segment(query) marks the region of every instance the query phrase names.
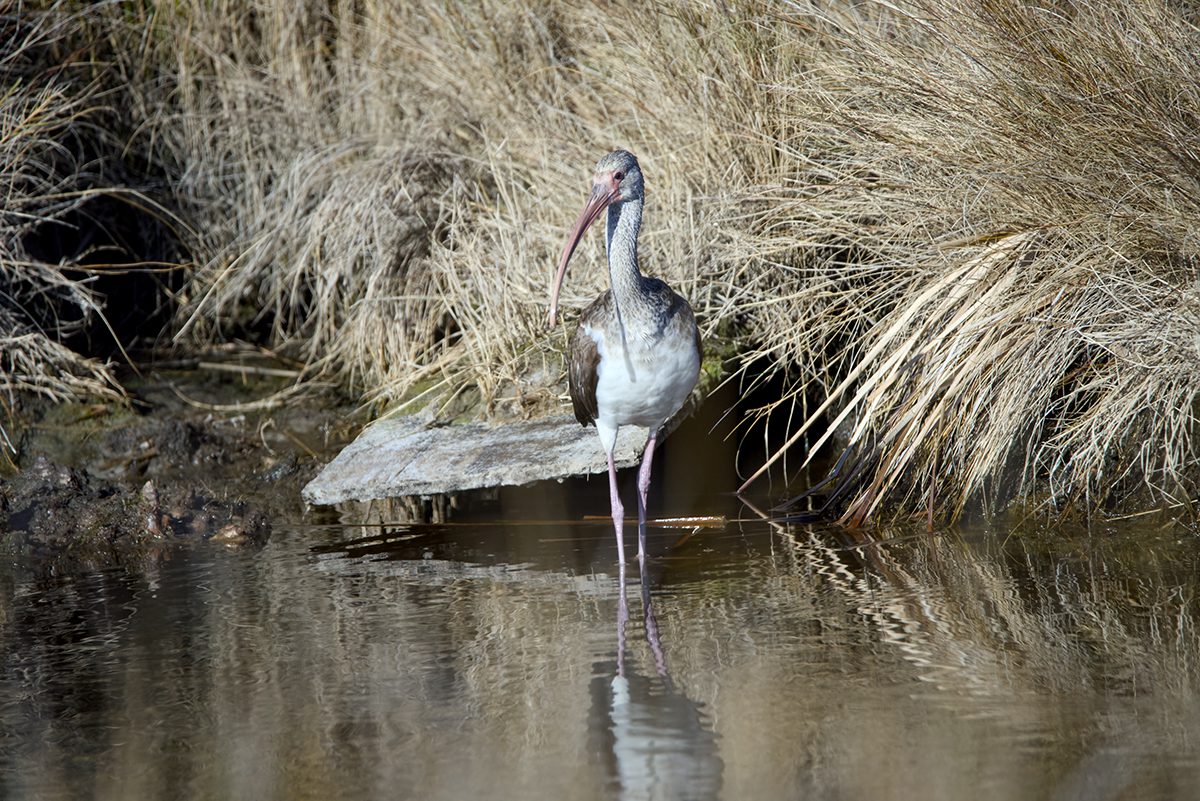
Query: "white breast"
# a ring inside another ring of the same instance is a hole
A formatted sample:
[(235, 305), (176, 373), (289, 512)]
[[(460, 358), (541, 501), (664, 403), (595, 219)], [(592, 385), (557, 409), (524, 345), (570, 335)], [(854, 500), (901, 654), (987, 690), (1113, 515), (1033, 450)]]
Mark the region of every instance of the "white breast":
[(639, 341), (635, 338), (623, 344), (617, 336), (606, 340), (602, 331), (584, 325), (585, 332), (593, 338), (601, 355), (596, 392), (599, 425), (614, 428), (621, 425), (635, 425), (651, 428), (658, 428), (681, 407), (696, 384), (699, 373), (699, 355), (691, 339), (681, 346), (660, 339), (653, 342)]

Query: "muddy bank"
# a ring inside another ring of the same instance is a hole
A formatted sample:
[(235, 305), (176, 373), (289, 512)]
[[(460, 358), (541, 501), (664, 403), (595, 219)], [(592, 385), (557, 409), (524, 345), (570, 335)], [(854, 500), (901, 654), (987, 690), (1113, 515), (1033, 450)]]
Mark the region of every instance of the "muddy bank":
[(131, 382), (131, 403), (67, 404), (24, 403), (8, 430), (16, 450), (0, 463), (0, 548), (7, 556), (43, 563), (48, 570), (74, 570), (153, 559), (180, 543), (208, 543), (223, 547), (242, 547), (264, 542), (274, 523), (298, 519), (305, 511), (298, 491), (354, 430), (347, 412), (310, 406), (264, 411), (238, 411), (235, 405), (262, 396), (262, 388), (194, 374), (158, 374)]

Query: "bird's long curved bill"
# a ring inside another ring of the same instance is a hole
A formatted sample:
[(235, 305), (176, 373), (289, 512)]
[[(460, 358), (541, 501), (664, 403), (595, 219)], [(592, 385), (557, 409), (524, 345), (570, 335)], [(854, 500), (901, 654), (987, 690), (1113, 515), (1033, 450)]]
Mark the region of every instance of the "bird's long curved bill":
[(557, 314), (559, 293), (570, 259), (588, 227), (599, 217), (601, 213), (615, 198), (617, 193), (598, 182), (593, 187), (592, 191), (569, 236), (560, 259), (552, 291), (548, 322), (550, 328), (555, 325)]

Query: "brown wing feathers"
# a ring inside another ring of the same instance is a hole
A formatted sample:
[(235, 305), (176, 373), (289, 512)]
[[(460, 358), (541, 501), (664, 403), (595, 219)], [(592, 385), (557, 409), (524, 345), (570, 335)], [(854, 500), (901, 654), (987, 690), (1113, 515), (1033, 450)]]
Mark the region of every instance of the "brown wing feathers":
[(600, 356), (595, 340), (583, 330), (584, 323), (596, 315), (602, 315), (611, 298), (611, 290), (607, 290), (596, 299), (585, 311), (571, 341), (568, 375), (569, 391), (576, 419), (584, 426), (594, 423), (598, 415), (598, 408), (596, 394)]

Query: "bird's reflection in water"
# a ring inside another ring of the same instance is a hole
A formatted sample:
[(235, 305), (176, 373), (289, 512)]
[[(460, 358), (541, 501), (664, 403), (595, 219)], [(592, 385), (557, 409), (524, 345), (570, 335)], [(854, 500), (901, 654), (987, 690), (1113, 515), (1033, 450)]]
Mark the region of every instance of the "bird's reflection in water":
[(624, 799), (706, 799), (719, 797), (724, 769), (714, 732), (699, 705), (685, 696), (671, 679), (653, 608), (646, 565), (641, 560), (640, 579), (643, 630), (654, 675), (641, 675), (627, 656), (626, 632), (629, 616), (624, 565), (620, 570), (620, 589), (617, 617), (617, 648), (615, 676), (610, 662), (601, 666), (601, 675), (592, 680), (592, 698), (593, 732), (605, 740), (593, 750), (600, 758), (614, 797)]

